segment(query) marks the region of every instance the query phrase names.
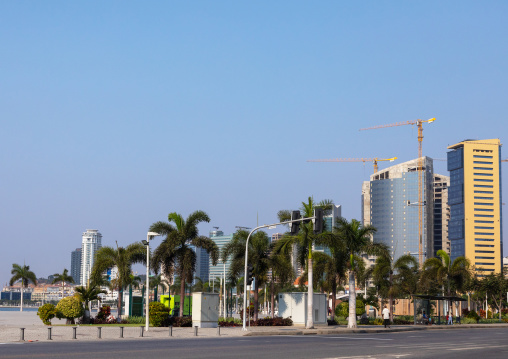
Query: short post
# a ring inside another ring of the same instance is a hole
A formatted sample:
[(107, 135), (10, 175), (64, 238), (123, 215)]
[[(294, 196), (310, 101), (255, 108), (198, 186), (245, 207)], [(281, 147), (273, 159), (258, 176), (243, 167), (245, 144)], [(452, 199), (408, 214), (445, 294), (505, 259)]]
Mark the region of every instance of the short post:
[(140, 335), (138, 336), (143, 337), (144, 326), (140, 326)]
[(97, 338), (100, 339), (102, 338), (101, 333), (101, 331), (102, 327), (97, 327)]
[(48, 334), (47, 338), (48, 340), (52, 340), (52, 327), (48, 327), (47, 330), (48, 328)]
[(194, 336), (198, 336), (198, 326), (195, 326), (194, 329)]
[(169, 327), (169, 336), (172, 337), (173, 326), (171, 324)]
[(120, 328), (120, 338), (123, 338), (124, 327), (122, 326), (118, 327)]
[(217, 329), (217, 335), (220, 336), (221, 335), (220, 332), (220, 326), (218, 326)]
[(24, 337), (24, 332), (25, 328), (20, 328), (20, 341), (24, 341), (25, 340)]
[(77, 333), (77, 327), (72, 327), (73, 331), (73, 338), (71, 339), (77, 339), (76, 335)]

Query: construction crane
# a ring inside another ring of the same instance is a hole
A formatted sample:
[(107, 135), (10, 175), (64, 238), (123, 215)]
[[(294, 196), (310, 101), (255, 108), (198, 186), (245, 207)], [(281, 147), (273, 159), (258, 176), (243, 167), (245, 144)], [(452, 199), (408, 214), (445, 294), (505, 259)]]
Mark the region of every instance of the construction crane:
[(423, 187), (423, 173), (422, 152), (423, 130), (423, 123), (431, 123), (435, 121), (435, 117), (427, 120), (422, 120), (420, 119), (395, 123), (391, 124), (381, 125), (365, 128), (360, 129), (360, 131), (366, 130), (400, 126), (407, 125), (416, 125), (418, 129), (418, 174), (418, 225), (419, 247), (419, 263), (421, 267), (423, 264), (423, 240), (422, 235), (423, 229), (422, 227), (423, 209), (424, 204), (422, 191)]
[(365, 165), (365, 162), (372, 162), (373, 164), (374, 169), (374, 173), (378, 172), (378, 161), (388, 161), (392, 162), (397, 159), (397, 157), (393, 157), (393, 158), (384, 159), (376, 158), (345, 158), (327, 159), (307, 160), (307, 162), (363, 162)]

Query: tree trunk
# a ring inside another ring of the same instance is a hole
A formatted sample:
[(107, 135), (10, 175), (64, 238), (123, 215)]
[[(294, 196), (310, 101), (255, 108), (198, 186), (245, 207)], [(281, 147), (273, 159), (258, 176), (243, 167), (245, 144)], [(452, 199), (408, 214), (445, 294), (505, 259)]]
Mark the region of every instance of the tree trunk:
[[(273, 277), (272, 277), (271, 284), (271, 317), (273, 318), (275, 317), (274, 312), (275, 312), (274, 307), (275, 302), (274, 285)], [(271, 275), (273, 276), (273, 274)]]
[(307, 316), (307, 320), (306, 329), (313, 329), (314, 327), (313, 314), (313, 262), (312, 258), (310, 253), (308, 261), (308, 299)]
[(23, 290), (24, 282), (22, 278), (21, 287), (21, 298), (20, 298), (21, 300), (20, 305), (21, 303), (20, 307), (20, 311), (23, 311)]
[(354, 271), (351, 270), (349, 274), (349, 309), (348, 328), (357, 328), (356, 317), (356, 301), (355, 280), (355, 276)]
[(332, 288), (332, 305), (331, 312), (332, 320), (335, 319), (335, 315), (336, 301), (337, 288), (335, 284)]
[(394, 305), (393, 300), (393, 292), (392, 294), (393, 288), (393, 274), (391, 270), (390, 269), (389, 281), (390, 279), (390, 284), (389, 303), (389, 314), (390, 322), (393, 323), (393, 309)]
[(185, 281), (182, 274), (181, 273), (180, 280), (180, 301), (179, 316), (182, 317), (183, 317), (184, 304), (185, 298)]
[[(122, 308), (123, 290), (122, 288), (119, 288), (118, 293), (118, 300), (117, 304), (118, 306), (117, 310), (118, 316), (118, 322), (121, 322), (121, 317), (122, 311), (121, 313)], [(148, 303), (147, 304), (148, 306)]]
[(253, 320), (256, 321), (258, 320), (258, 303), (259, 299), (258, 286), (258, 282), (257, 277), (254, 282), (254, 291), (253, 306), (254, 304), (253, 313)]

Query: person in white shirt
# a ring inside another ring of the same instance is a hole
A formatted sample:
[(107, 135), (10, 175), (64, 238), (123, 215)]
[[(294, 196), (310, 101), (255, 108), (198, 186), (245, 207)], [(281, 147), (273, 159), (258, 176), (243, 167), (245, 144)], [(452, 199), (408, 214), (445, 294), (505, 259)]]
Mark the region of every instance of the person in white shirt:
[(389, 309), (385, 306), (383, 310), (382, 309), (382, 314), (384, 321), (384, 327), (390, 327), (390, 313)]

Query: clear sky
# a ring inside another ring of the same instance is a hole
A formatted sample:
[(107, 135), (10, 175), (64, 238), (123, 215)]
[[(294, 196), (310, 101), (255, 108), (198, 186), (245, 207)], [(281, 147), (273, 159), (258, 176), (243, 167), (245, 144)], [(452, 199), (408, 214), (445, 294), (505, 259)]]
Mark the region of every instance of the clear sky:
[[(0, 226), (1, 232), (0, 285), (7, 283), (13, 263), (27, 263), (39, 278), (70, 267), (70, 252), (81, 245), (81, 234), (87, 229), (100, 229), (105, 246), (124, 245), (144, 239), (149, 225), (175, 211), (185, 216), (198, 209), (208, 212), (212, 222), (199, 227), (203, 235), (215, 226), (230, 234), (239, 226), (251, 226), (275, 222), (278, 209), (297, 209), (309, 195), (341, 204), (345, 218), (360, 218), (361, 183), (372, 173), (371, 163), (306, 163), (308, 159), (347, 157), (399, 157), (398, 163), (417, 158), (417, 129), (411, 126), (360, 132), (359, 127), (435, 117), (437, 121), (424, 127), (423, 154), (445, 159), (447, 146), (465, 139), (506, 138), (508, 33), (506, 1), (150, 1), (0, 1)], [(436, 173), (448, 174), (444, 161), (435, 163)]]

